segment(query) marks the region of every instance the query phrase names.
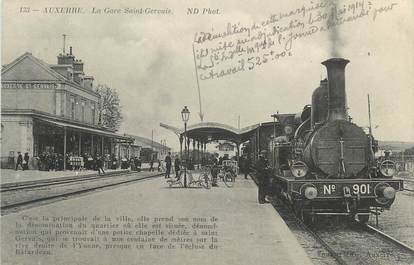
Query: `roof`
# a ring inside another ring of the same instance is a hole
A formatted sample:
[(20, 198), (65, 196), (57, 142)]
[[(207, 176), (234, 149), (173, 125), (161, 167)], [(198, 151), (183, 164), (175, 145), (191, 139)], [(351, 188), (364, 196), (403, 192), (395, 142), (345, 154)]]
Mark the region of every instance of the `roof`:
[(82, 131), (95, 134), (114, 138), (122, 140), (132, 141), (131, 137), (126, 136), (117, 134), (112, 132), (100, 129), (96, 129), (83, 126), (79, 125), (75, 125), (67, 122), (61, 121), (57, 121), (49, 119), (43, 118), (35, 118), (38, 120), (58, 127), (65, 128), (73, 129), (75, 130)]
[(31, 53), (27, 52), (22, 55), (10, 63), (6, 65), (2, 68), (1, 78), (2, 82), (17, 82), (15, 81), (24, 82), (63, 82), (71, 85), (76, 88), (94, 95), (99, 96), (97, 92), (85, 88), (73, 81), (68, 79), (53, 69), (52, 66), (60, 66), (56, 65), (49, 64), (34, 56)]
[(48, 113), (36, 110), (30, 109), (13, 110), (5, 109), (1, 109), (1, 115), (20, 115), (33, 117), (36, 120), (45, 122), (58, 127), (65, 127), (97, 134), (124, 140), (132, 141), (132, 139), (123, 135), (117, 134), (111, 130), (98, 125), (88, 124), (73, 120), (70, 120), (66, 118), (53, 115), (51, 115)]
[(56, 71), (51, 68), (48, 64), (39, 59), (34, 57), (31, 53), (27, 52), (22, 55), (10, 63), (4, 66), (2, 70), (2, 81), (69, 81), (65, 77), (61, 75)]
[(143, 148), (152, 148), (160, 150), (165, 149), (165, 148), (169, 150), (171, 149), (170, 147), (162, 145), (162, 144), (147, 138), (140, 136), (133, 135), (127, 134), (125, 134), (123, 135), (131, 138), (134, 139), (134, 145), (137, 145), (142, 147)]
[[(194, 124), (187, 127), (187, 133), (188, 137), (197, 141), (208, 142), (218, 140), (227, 140), (232, 142), (239, 143), (243, 142), (249, 139), (251, 134), (261, 124), (256, 124), (239, 129), (233, 127), (228, 125), (215, 122), (204, 122), (200, 123)], [(178, 135), (184, 134), (184, 128), (178, 128), (161, 123), (160, 122), (160, 126), (167, 129), (172, 131)]]

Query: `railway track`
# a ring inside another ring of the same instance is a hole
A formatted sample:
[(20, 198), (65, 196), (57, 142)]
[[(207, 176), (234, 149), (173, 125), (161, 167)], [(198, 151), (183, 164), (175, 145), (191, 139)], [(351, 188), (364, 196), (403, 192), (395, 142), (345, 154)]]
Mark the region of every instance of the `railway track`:
[(330, 246), (332, 253), (336, 253), (336, 256), (340, 256), (343, 261), (338, 264), (401, 264), (414, 264), (414, 251), (412, 249), (401, 242), (378, 230), (373, 230), (373, 227), (357, 224), (349, 224), (345, 226), (326, 228), (309, 228), (326, 244)]
[(110, 172), (104, 175), (100, 175), (92, 174), (86, 175), (72, 176), (60, 178), (54, 178), (32, 181), (27, 181), (15, 183), (8, 183), (0, 185), (0, 193), (3, 192), (22, 190), (32, 188), (43, 187), (61, 184), (71, 183), (75, 182), (86, 181), (96, 179), (100, 179), (117, 176), (122, 175), (131, 174), (135, 172), (126, 171)]
[(400, 241), (369, 225), (361, 224), (342, 224), (336, 225), (326, 224), (326, 221), (316, 226), (307, 226), (298, 218), (292, 213), (286, 204), (278, 199), (272, 201), (272, 205), (279, 213), (293, 233), (302, 239), (307, 236), (313, 238), (316, 244), (313, 247), (309, 239), (301, 244), (308, 253), (315, 264), (340, 264), (342, 265), (355, 264), (414, 264), (414, 249)]
[(107, 188), (119, 185), (153, 178), (160, 177), (163, 173), (152, 175), (137, 175), (136, 172), (118, 172), (113, 174), (109, 174), (104, 176), (95, 176), (70, 177), (57, 180), (46, 180), (36, 183), (34, 182), (20, 183), (20, 185), (11, 185), (8, 187), (2, 187), (1, 192), (2, 201), (1, 208), (1, 214), (3, 215), (21, 210), (21, 209), (61, 199), (66, 199), (70, 197), (94, 191), (100, 189)]
[(345, 260), (321, 238), (318, 234), (314, 232), (305, 225), (300, 219), (295, 216), (291, 210), (285, 203), (278, 199), (270, 201), (272, 205), (282, 218), (292, 233), (294, 234), (305, 251), (314, 264), (343, 265), (347, 264)]
[(400, 246), (403, 249), (405, 249), (413, 255), (414, 255), (414, 248), (413, 248), (398, 240), (381, 231), (370, 225), (366, 224), (365, 223), (364, 228), (367, 229), (367, 230), (377, 234), (382, 237), (386, 240), (388, 240), (393, 243)]
[(314, 226), (305, 225), (302, 220), (295, 216), (293, 212), (285, 202), (278, 198), (271, 200), (272, 205), (298, 239), (299, 242), (308, 254), (314, 264), (338, 264), (342, 265), (359, 264), (382, 264), (386, 265), (391, 264), (414, 264), (414, 249), (400, 241), (381, 231), (369, 225), (356, 223), (351, 223), (333, 224), (329, 222), (329, 219), (322, 221)]

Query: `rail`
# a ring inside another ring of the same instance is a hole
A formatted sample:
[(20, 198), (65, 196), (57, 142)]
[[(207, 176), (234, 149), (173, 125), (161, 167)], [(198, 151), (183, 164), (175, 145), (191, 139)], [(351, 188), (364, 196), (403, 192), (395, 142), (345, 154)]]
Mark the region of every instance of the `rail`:
[(5, 192), (9, 191), (26, 189), (28, 188), (43, 187), (60, 184), (82, 181), (86, 181), (94, 179), (99, 179), (127, 174), (137, 173), (136, 172), (132, 172), (128, 170), (122, 171), (108, 172), (104, 175), (91, 174), (76, 176), (71, 176), (59, 178), (52, 178), (30, 181), (19, 182), (13, 183), (5, 183), (0, 186), (0, 192)]
[[(109, 177), (121, 176), (122, 177), (129, 177), (134, 172), (129, 172), (123, 173), (113, 174), (106, 179), (114, 181), (106, 184), (101, 184), (97, 183), (91, 187), (81, 187), (74, 191), (72, 186), (71, 191), (67, 190), (57, 194), (37, 197), (32, 198), (27, 200), (19, 201), (15, 201), (1, 205), (1, 211), (2, 215), (7, 214), (7, 210), (13, 209), (19, 211), (22, 207), (34, 205), (40, 202), (50, 201), (56, 199), (62, 198), (66, 198), (69, 196), (73, 196), (93, 191), (100, 189), (143, 180), (159, 177), (164, 175), (164, 173), (159, 173), (154, 175), (142, 176), (134, 178), (130, 178), (122, 179), (117, 178), (109, 179)], [(86, 181), (99, 181), (103, 179), (95, 176), (94, 178), (70, 180), (64, 182), (44, 183), (34, 186), (29, 186), (21, 187), (26, 193), (34, 189), (41, 188), (46, 186), (64, 184), (71, 183), (71, 185), (75, 184), (82, 184)], [(12, 190), (2, 191), (2, 204), (6, 201), (3, 199), (7, 193), (22, 192), (16, 189)]]

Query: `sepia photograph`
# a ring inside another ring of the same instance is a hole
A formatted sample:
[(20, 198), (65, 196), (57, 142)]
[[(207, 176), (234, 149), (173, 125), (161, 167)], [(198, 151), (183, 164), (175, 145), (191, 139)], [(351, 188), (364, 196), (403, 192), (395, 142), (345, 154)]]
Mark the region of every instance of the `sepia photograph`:
[(168, 265), (198, 264), (231, 265), (366, 265), (413, 265), (414, 259), (414, 2), (410, 0), (198, 0), (177, 1), (157, 0), (1, 0), (1, 52), (0, 263), (6, 265)]

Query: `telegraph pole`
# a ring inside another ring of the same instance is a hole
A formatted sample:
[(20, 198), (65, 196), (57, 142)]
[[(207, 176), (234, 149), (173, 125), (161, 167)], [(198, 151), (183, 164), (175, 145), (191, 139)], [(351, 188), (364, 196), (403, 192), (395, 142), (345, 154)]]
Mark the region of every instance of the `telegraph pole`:
[(153, 156), (154, 151), (153, 148), (154, 139), (153, 138), (153, 128), (151, 131), (151, 159), (152, 161), (154, 157)]
[(65, 50), (66, 36), (68, 35), (64, 34), (63, 35), (63, 55), (65, 55)]
[(193, 55), (194, 59), (195, 69), (197, 84), (198, 93), (199, 105), (199, 116), (202, 123), (204, 115), (202, 111), (201, 93), (200, 88), (198, 74), (196, 59), (194, 44), (192, 45), (193, 51)]
[(372, 131), (371, 116), (371, 112), (370, 103), (370, 99), (369, 94), (367, 95), (368, 101), (368, 108), (369, 124), (369, 134), (372, 135)]

